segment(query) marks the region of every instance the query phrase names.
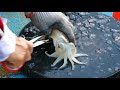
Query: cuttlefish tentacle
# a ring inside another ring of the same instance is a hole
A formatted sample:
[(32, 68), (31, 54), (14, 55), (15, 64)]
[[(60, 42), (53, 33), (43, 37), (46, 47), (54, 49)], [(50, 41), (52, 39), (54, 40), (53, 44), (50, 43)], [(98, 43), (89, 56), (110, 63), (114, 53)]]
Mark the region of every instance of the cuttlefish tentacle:
[(51, 54), (47, 54), (49, 53), (45, 52), (46, 55), (50, 57), (56, 57), (57, 59), (58, 56), (56, 52), (55, 52)]
[(85, 56), (89, 56), (86, 54), (78, 53), (80, 54), (75, 54), (75, 57)]
[(61, 69), (65, 67), (66, 67), (67, 63), (68, 64), (66, 55), (64, 58), (64, 62), (63, 65), (58, 69)]
[(75, 66), (74, 63), (70, 57), (68, 57), (69, 61), (70, 61), (72, 66), (72, 70), (74, 70)]
[(55, 66), (57, 63), (61, 61), (62, 57), (61, 54), (54, 62), (51, 66)]
[(72, 57), (72, 59), (75, 63), (80, 64), (86, 64), (84, 63), (79, 61), (74, 57)]

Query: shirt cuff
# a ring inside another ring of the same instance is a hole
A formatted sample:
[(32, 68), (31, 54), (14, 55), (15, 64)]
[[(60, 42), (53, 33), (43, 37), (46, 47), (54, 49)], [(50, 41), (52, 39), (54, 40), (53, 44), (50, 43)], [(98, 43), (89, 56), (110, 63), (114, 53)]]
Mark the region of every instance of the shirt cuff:
[(5, 61), (10, 55), (11, 54), (15, 51), (16, 41), (16, 35), (10, 30), (6, 24), (7, 23), (3, 23), (4, 25), (4, 34), (0, 41), (0, 62)]

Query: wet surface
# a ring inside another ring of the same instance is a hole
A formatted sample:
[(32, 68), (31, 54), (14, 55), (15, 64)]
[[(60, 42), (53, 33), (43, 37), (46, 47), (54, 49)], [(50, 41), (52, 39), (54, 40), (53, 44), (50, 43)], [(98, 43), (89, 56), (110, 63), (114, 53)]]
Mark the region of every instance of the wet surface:
[[(34, 47), (34, 51), (32, 55), (32, 60), (26, 64), (22, 70), (21, 71), (30, 77), (38, 78), (39, 77), (58, 78), (104, 78), (112, 76), (114, 77), (114, 76), (118, 71), (119, 73), (120, 65), (120, 22), (115, 21), (114, 19), (108, 16), (101, 14), (102, 13), (93, 12), (87, 13), (89, 12), (65, 12), (65, 14), (69, 16), (71, 21), (74, 25), (76, 27), (75, 34), (77, 42), (77, 52), (80, 53), (84, 53), (90, 55), (87, 57), (81, 57), (77, 58), (79, 61), (87, 63), (86, 65), (80, 65), (76, 64), (75, 66), (76, 66), (74, 71), (71, 70), (71, 67), (70, 62), (64, 69), (60, 70), (56, 69), (61, 66), (63, 62), (62, 61), (52, 68), (51, 65), (54, 62), (55, 58), (51, 58), (45, 55), (44, 51), (48, 51), (48, 53), (53, 53), (54, 51), (54, 47), (52, 41), (50, 42), (35, 48)], [(23, 30), (20, 35), (21, 36), (25, 36), (27, 40), (29, 40), (40, 35), (42, 35), (39, 30), (30, 23), (23, 29)]]

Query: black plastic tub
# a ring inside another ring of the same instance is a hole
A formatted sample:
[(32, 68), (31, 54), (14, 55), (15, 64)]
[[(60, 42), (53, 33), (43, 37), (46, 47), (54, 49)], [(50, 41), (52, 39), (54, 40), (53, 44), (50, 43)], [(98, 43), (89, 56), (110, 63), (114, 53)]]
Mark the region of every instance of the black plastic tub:
[[(119, 78), (120, 62), (120, 22), (119, 22), (115, 20), (111, 17), (104, 15), (100, 13), (94, 12), (63, 12), (68, 16), (69, 16), (71, 21), (74, 25), (76, 28), (75, 33), (77, 44), (77, 52), (80, 53), (85, 53), (89, 55), (88, 57), (79, 57), (78, 60), (83, 62), (87, 62), (87, 64), (85, 65), (80, 65), (76, 64), (76, 67), (74, 71), (71, 70), (71, 66), (69, 63), (64, 69), (60, 70), (56, 69), (64, 63), (62, 61), (52, 68), (51, 65), (54, 62), (55, 58), (51, 58), (45, 55), (45, 51), (48, 51), (48, 53), (52, 53), (54, 52), (54, 48), (52, 40), (50, 42), (43, 45), (39, 46), (35, 48), (34, 49), (32, 56), (32, 60), (29, 62), (27, 62), (21, 71), (29, 77), (36, 78)], [(38, 29), (30, 22), (29, 24), (25, 26), (19, 36), (25, 36), (27, 40), (29, 40), (37, 36), (42, 35), (42, 34), (39, 29)]]

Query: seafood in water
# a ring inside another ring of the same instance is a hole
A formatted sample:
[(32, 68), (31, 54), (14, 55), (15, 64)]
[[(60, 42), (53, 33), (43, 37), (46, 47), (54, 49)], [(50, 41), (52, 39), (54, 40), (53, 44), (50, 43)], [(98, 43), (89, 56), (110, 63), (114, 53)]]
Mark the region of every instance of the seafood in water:
[(53, 67), (54, 66), (62, 60), (64, 60), (64, 61), (63, 65), (58, 69), (61, 69), (65, 67), (66, 67), (67, 63), (68, 65), (68, 60), (69, 60), (72, 66), (72, 70), (74, 70), (75, 66), (75, 63), (80, 64), (86, 64), (82, 62), (81, 62), (76, 59), (76, 57), (85, 56), (89, 56), (87, 54), (77, 53), (77, 51), (75, 45), (71, 42), (69, 42), (69, 41), (63, 33), (56, 29), (55, 28), (52, 32), (50, 37), (53, 39), (53, 43), (55, 47), (55, 52), (51, 54), (48, 54), (46, 51), (45, 54), (50, 57), (54, 57), (57, 58), (51, 66)]

